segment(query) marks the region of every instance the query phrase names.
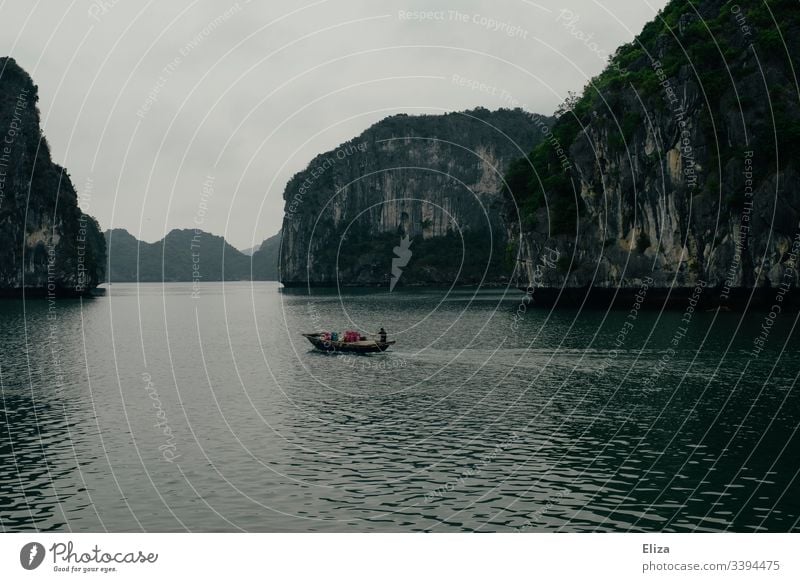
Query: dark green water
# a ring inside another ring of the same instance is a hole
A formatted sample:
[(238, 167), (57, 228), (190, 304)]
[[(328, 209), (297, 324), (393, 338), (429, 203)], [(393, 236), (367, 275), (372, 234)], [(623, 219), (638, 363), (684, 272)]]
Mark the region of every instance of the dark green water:
[[(800, 401), (797, 384), (800, 361), (796, 314), (779, 314), (758, 354), (752, 352), (766, 314), (701, 313), (643, 312), (633, 321), (626, 312), (529, 311), (515, 321), (518, 293), (431, 290), (411, 292), (281, 293), (276, 284), (203, 285), (198, 299), (191, 298), (191, 284), (113, 285), (108, 296), (89, 301), (58, 301), (51, 312), (46, 302), (0, 302), (0, 380), (0, 527), (4, 531), (422, 531), (797, 531), (800, 524)], [(339, 358), (313, 352), (299, 333), (319, 327), (376, 329), (383, 324), (398, 343), (391, 352), (373, 357)]]

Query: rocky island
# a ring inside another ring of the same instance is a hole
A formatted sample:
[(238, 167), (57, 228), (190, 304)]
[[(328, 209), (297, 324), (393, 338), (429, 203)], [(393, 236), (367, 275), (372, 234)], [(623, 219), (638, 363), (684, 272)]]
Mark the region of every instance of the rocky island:
[(553, 119), (516, 110), (491, 111), (480, 109), (443, 115), (398, 115), (382, 120), (351, 141), (313, 159), (306, 170), (291, 178), (284, 192), (285, 211), (280, 259), (280, 278), (285, 286), (390, 285), (395, 247), (403, 246), (412, 258), (404, 267), (400, 285), (507, 284), (511, 273), (506, 252), (508, 231), (504, 223), (503, 176), (509, 163), (546, 138)]
[(645, 280), (651, 295), (683, 302), (702, 287), (701, 305), (738, 308), (754, 304), (797, 303), (798, 255), (800, 248), (800, 185), (794, 150), (800, 133), (800, 111), (791, 56), (798, 54), (800, 43), (793, 33), (779, 38), (774, 19), (791, 32), (800, 30), (800, 16), (794, 3), (783, 1), (742, 6), (719, 0), (674, 0), (630, 43), (619, 48), (605, 71), (589, 83), (582, 94), (568, 99), (552, 133), (568, 155), (562, 159), (549, 144), (542, 144), (510, 167), (508, 229), (518, 260), (518, 286), (533, 289), (539, 303), (629, 302)]
[(790, 56), (800, 51), (797, 34), (778, 36), (772, 16), (790, 31), (800, 30), (800, 14), (790, 1), (743, 7), (718, 0), (673, 0), (632, 42), (619, 48), (606, 69), (579, 94), (571, 94), (552, 119), (516, 110), (477, 110), (438, 116), (393, 116), (375, 125), (354, 140), (313, 160), (286, 188), (280, 275), (284, 285), (393, 285), (398, 262), (403, 262), (401, 285), (510, 284), (535, 294), (537, 305), (630, 302), (646, 281), (651, 301), (686, 303), (700, 287), (700, 305), (736, 308), (779, 301), (796, 305), (800, 240), (800, 184), (793, 150), (800, 135), (800, 111)]
[(0, 296), (76, 296), (89, 294), (104, 278), (105, 242), (96, 220), (80, 210), (75, 189), (66, 170), (52, 161), (48, 144), (40, 128), (40, 117), (37, 105), (38, 91), (31, 78), (11, 57), (0, 58)]

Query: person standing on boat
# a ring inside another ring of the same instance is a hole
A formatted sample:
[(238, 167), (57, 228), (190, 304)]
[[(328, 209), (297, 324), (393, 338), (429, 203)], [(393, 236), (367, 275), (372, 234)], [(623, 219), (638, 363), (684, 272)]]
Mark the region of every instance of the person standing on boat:
[(379, 331), (380, 342), (382, 343), (386, 343), (387, 341), (387, 333), (386, 331), (382, 326)]

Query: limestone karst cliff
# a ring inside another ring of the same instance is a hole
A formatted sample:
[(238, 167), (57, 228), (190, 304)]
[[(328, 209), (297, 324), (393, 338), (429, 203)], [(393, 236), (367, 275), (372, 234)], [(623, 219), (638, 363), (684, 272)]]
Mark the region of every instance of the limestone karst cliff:
[[(401, 284), (506, 283), (533, 290), (538, 304), (629, 303), (644, 284), (654, 305), (687, 302), (698, 290), (703, 307), (796, 306), (800, 257), (800, 183), (796, 155), (800, 131), (800, 93), (796, 77), (800, 47), (800, 13), (792, 0), (740, 4), (718, 0), (673, 0), (630, 43), (619, 48), (604, 71), (564, 103), (553, 120), (515, 111), (477, 111), (439, 116), (393, 116), (336, 150), (317, 157), (286, 189), (280, 278), (288, 285), (391, 284), (402, 274)], [(515, 154), (527, 142), (526, 155)]]
[[(520, 110), (477, 110), (441, 115), (395, 115), (377, 123), (356, 138), (312, 160), (307, 169), (292, 178), (286, 188), (280, 268), (281, 281), (287, 286), (318, 285), (391, 285), (393, 263), (402, 262), (402, 277), (393, 277), (399, 285), (508, 282), (511, 271), (506, 261), (507, 230), (503, 222), (502, 177), (509, 163), (544, 138), (552, 120)], [(403, 248), (404, 257), (398, 257), (395, 248)]]
[(553, 302), (559, 294), (577, 304), (589, 296), (610, 298), (619, 289), (635, 290), (648, 281), (649, 288), (683, 297), (700, 285), (708, 305), (744, 306), (754, 298), (772, 305), (797, 286), (800, 243), (800, 185), (796, 155), (800, 126), (800, 107), (796, 74), (800, 45), (800, 15), (796, 3), (783, 0), (739, 4), (718, 0), (673, 0), (633, 41), (617, 50), (608, 68), (579, 95), (567, 101), (552, 131), (567, 155), (559, 156), (550, 144), (542, 144), (512, 165), (508, 175), (510, 199), (507, 225), (516, 256), (519, 287), (533, 287), (540, 302)]
[(48, 144), (40, 129), (37, 88), (27, 73), (11, 58), (1, 58), (0, 63), (0, 295), (16, 295), (25, 290), (26, 295), (81, 295), (89, 293), (103, 278), (105, 241), (96, 221), (80, 210), (75, 189), (66, 170), (52, 162)]

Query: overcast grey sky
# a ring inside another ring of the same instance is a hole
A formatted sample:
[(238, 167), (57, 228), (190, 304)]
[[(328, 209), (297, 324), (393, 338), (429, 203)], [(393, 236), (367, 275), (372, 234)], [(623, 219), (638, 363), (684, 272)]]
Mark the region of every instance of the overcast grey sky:
[[(536, 0), (318, 0), (314, 1), (142, 0), (13, 0), (0, 3), (0, 53), (14, 57), (38, 84), (43, 124), (55, 161), (67, 167), (78, 191), (88, 195), (81, 205), (105, 227), (123, 227), (147, 242), (156, 240), (172, 229), (199, 226), (245, 249), (279, 230), (283, 208), (282, 191), (288, 179), (319, 153), (336, 147), (387, 115), (400, 112), (419, 113), (519, 105), (530, 111), (550, 114), (569, 90), (578, 90), (604, 67), (604, 58), (619, 45), (629, 41), (667, 0)], [(203, 195), (204, 183), (213, 183), (213, 196)], [(484, 89), (469, 88), (472, 81), (485, 84)], [(201, 199), (207, 198), (208, 211), (200, 210)]]

